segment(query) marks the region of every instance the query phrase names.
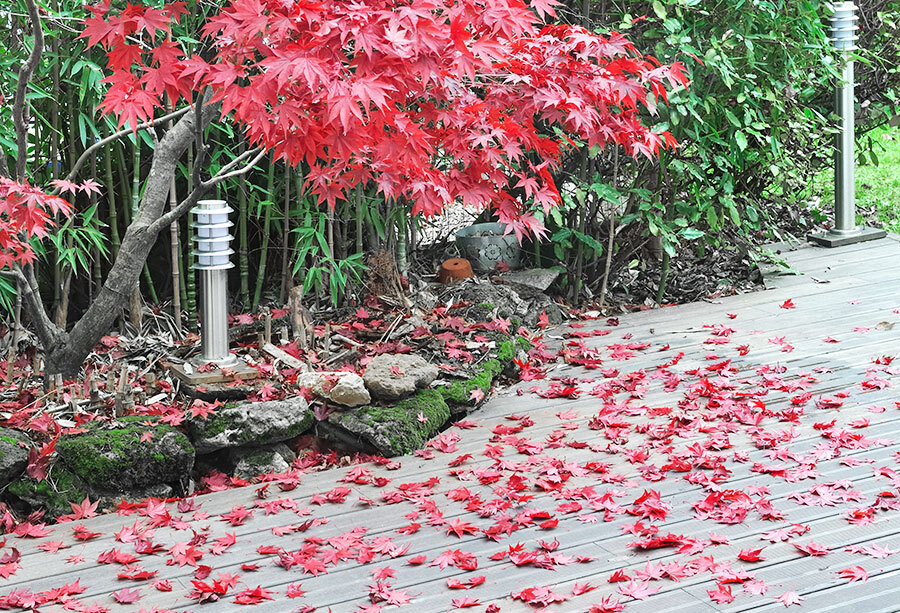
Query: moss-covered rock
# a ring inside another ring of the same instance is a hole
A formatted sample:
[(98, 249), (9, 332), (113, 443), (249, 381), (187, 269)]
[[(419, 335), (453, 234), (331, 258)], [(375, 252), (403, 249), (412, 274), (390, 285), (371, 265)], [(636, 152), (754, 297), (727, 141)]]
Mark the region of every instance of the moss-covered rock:
[(187, 437), (176, 428), (163, 424), (146, 425), (147, 417), (131, 416), (109, 423), (93, 422), (86, 427), (87, 433), (62, 436), (56, 446), (60, 459), (68, 469), (91, 486), (106, 489), (137, 489), (156, 484), (178, 482), (189, 475), (194, 463), (194, 449)]
[(516, 355), (516, 340), (508, 339), (499, 342), (495, 357), (484, 361), (474, 375), (468, 379), (455, 380), (448, 385), (439, 388), (440, 392), (451, 407), (465, 407), (470, 408), (478, 405), (479, 401), (472, 397), (472, 392), (479, 389), (486, 397), (490, 391), (493, 380), (503, 371)]
[(151, 497), (164, 499), (175, 495), (175, 490), (167, 484), (156, 484), (137, 489), (108, 489), (92, 487), (68, 469), (60, 462), (56, 462), (49, 470), (47, 479), (40, 482), (24, 475), (19, 479), (11, 483), (7, 489), (7, 494), (24, 503), (32, 510), (44, 510), (50, 518), (73, 512), (71, 504), (79, 504), (87, 497), (92, 501), (99, 503), (99, 511), (103, 512), (114, 508), (122, 500), (137, 502)]
[(186, 422), (189, 434), (198, 454), (207, 454), (221, 449), (244, 446), (262, 446), (291, 439), (307, 431), (314, 423), (315, 419), (305, 400), (300, 396), (279, 401), (244, 403), (222, 407), (206, 419), (192, 418)]
[(342, 412), (333, 413), (326, 421), (331, 428), (326, 428), (326, 434), (340, 439), (344, 442), (358, 442), (357, 447), (365, 451), (374, 451), (386, 457), (391, 457), (406, 454), (423, 447), (430, 437), (437, 433), (450, 418), (450, 409), (439, 390), (425, 389), (393, 406), (388, 407), (368, 406)]
[(0, 488), (4, 487), (23, 473), (27, 465), (28, 449), (31, 445), (30, 440), (21, 432), (5, 428), (0, 428)]
[(47, 478), (40, 482), (24, 475), (19, 479), (9, 484), (6, 492), (11, 494), (28, 505), (33, 509), (45, 509), (49, 515), (54, 516), (71, 512), (71, 502), (80, 503), (88, 495), (88, 487), (80, 478), (57, 462), (50, 470)]

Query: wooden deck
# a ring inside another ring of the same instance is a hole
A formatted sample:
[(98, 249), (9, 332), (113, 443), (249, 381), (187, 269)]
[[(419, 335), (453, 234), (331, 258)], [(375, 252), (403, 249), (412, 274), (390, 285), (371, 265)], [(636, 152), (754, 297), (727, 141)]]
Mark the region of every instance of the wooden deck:
[[(577, 398), (542, 399), (527, 389), (550, 386), (549, 378), (504, 391), (473, 416), (476, 428), (448, 430), (447, 451), (435, 449), (433, 458), (406, 456), (398, 469), (366, 465), (372, 476), (391, 480), (385, 484), (343, 482), (351, 468), (304, 475), (298, 488), (284, 492), (274, 483), (261, 501), (254, 486), (196, 497), (197, 512), (167, 507), (174, 521), (159, 513), (103, 516), (80, 522), (101, 535), (83, 544), (72, 539), (72, 524), (54, 525), (52, 535), (36, 539), (10, 538), (2, 553), (15, 546), (22, 554), (19, 571), (0, 582), (0, 596), (20, 589), (38, 593), (78, 581), (86, 590), (76, 598), (114, 610), (245, 611), (234, 596), (259, 585), (272, 593), (251, 611), (356, 611), (380, 598), (393, 598), (402, 610), (434, 612), (455, 610), (454, 599), (478, 599), (471, 610), (534, 611), (589, 611), (608, 597), (620, 600), (628, 612), (783, 610), (779, 597), (792, 590), (803, 600), (798, 609), (813, 611), (897, 611), (900, 577), (900, 552), (900, 475), (900, 413), (893, 366), (874, 364), (876, 357), (900, 355), (900, 241), (894, 238), (832, 250), (807, 247), (781, 256), (801, 275), (768, 276), (768, 291), (620, 317), (617, 327), (600, 320), (578, 329), (547, 330), (547, 338), (561, 345), (565, 333), (604, 329), (609, 335), (584, 338), (585, 345), (600, 350), (601, 369), (559, 366), (547, 377), (571, 377), (582, 394)], [(163, 549), (155, 555), (135, 554), (142, 568), (159, 573), (149, 581), (116, 580), (122, 564), (97, 564), (99, 554), (115, 549), (134, 554), (135, 543), (116, 541), (115, 533), (138, 522), (163, 524), (149, 538)], [(223, 572), (240, 578), (219, 602), (200, 605), (189, 597), (196, 567), (174, 563), (169, 549), (190, 540), (203, 557), (194, 564), (211, 566), (210, 582)], [(678, 545), (642, 550), (630, 544), (651, 537), (622, 532), (639, 521), (662, 535), (673, 534)], [(720, 519), (735, 517), (736, 524), (700, 517), (693, 507), (718, 490), (726, 495)], [(479, 530), (508, 526), (519, 528), (494, 540), (463, 530), (470, 524)], [(531, 560), (490, 557), (520, 544), (523, 551), (539, 551)], [(221, 519), (238, 504), (254, 512), (239, 526)], [(659, 493), (663, 510), (633, 504), (647, 489)], [(350, 488), (344, 501), (317, 504), (314, 498), (340, 487)], [(137, 588), (140, 601), (117, 605), (111, 592)], [(233, 533), (235, 544), (217, 556), (212, 553), (214, 540)], [(643, 584), (656, 593), (641, 601), (620, 592)], [(783, 541), (769, 542), (761, 534), (801, 525)], [(434, 562), (468, 558), (475, 555), (476, 571)], [(852, 582), (837, 571), (860, 566), (869, 580)], [(281, 499), (297, 506), (266, 513), (259, 504)], [(469, 589), (449, 589), (448, 580), (469, 581), (478, 576), (485, 581)], [(808, 556), (794, 545), (828, 547), (828, 555)], [(738, 560), (739, 551), (763, 549), (760, 562)], [(279, 551), (296, 554), (292, 569), (276, 565)], [(62, 541), (68, 548), (50, 553), (37, 548), (46, 541)], [(717, 584), (735, 597), (732, 602), (714, 602)], [(298, 526), (311, 519), (316, 525), (280, 536), (279, 527)], [(290, 584), (301, 584), (303, 596), (287, 598)], [(150, 583), (168, 579), (172, 591), (159, 591)], [(608, 582), (619, 569), (634, 581)], [(626, 350), (614, 344), (649, 343), (646, 348)], [(497, 501), (494, 516), (486, 516), (485, 501)], [(409, 535), (400, 529), (415, 523), (422, 527)], [(524, 590), (533, 603), (510, 597)], [(605, 384), (607, 398), (589, 392)], [(448, 535), (448, 525), (462, 529), (462, 536)], [(387, 570), (379, 588), (373, 572)], [(73, 554), (84, 557), (84, 563), (66, 563)], [(560, 477), (566, 482), (555, 492), (551, 484)], [(65, 611), (58, 603), (40, 611)], [(796, 308), (781, 308), (790, 299)]]

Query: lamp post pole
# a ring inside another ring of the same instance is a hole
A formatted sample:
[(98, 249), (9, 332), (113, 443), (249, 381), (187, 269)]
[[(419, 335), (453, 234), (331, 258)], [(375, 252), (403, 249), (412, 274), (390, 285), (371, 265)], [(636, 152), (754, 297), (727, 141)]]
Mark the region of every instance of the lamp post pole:
[(884, 230), (856, 225), (855, 176), (855, 80), (852, 54), (857, 48), (857, 7), (853, 1), (835, 2), (833, 6), (834, 13), (831, 19), (831, 40), (840, 55), (843, 65), (841, 82), (836, 86), (835, 111), (839, 118), (839, 130), (835, 138), (835, 220), (831, 230), (811, 235), (810, 239), (817, 244), (828, 247), (835, 247), (882, 238), (887, 235)]
[(229, 220), (229, 214), (234, 211), (224, 200), (203, 200), (191, 211), (195, 216), (194, 223), (197, 261), (193, 266), (200, 271), (202, 299), (201, 314), (201, 354), (197, 364), (213, 363), (220, 367), (230, 367), (237, 364), (237, 359), (229, 350), (228, 339), (227, 274), (234, 265), (229, 258), (234, 252), (230, 247), (230, 243), (233, 238), (229, 231), (234, 224)]

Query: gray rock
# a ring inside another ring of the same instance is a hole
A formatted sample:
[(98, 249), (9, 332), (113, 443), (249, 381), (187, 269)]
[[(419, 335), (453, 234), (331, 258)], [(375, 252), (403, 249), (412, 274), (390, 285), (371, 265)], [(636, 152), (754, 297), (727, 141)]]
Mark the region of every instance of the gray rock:
[(27, 465), (28, 451), (31, 445), (30, 440), (21, 432), (5, 428), (0, 428), (0, 489), (22, 475)]
[(229, 473), (239, 478), (250, 479), (266, 473), (282, 473), (290, 470), (291, 463), (296, 456), (285, 444), (277, 444), (271, 447), (245, 447), (229, 449), (226, 455), (226, 463)]
[(437, 377), (438, 373), (437, 367), (429, 363), (419, 356), (408, 354), (382, 354), (373, 358), (366, 368), (363, 377), (366, 386), (375, 398), (387, 400), (394, 400), (410, 396), (418, 390), (428, 387)]
[(370, 406), (332, 413), (327, 420), (319, 423), (319, 431), (327, 437), (367, 453), (377, 453), (385, 457), (392, 457), (406, 454), (423, 447), (430, 437), (439, 432), (450, 416), (450, 410), (441, 393), (433, 389), (425, 389), (391, 407), (380, 407)]
[(371, 398), (362, 377), (354, 373), (346, 372), (310, 372), (301, 374), (297, 377), (297, 384), (310, 390), (317, 396), (346, 407), (356, 407), (371, 403)]
[(64, 466), (90, 486), (107, 490), (135, 490), (162, 483), (177, 483), (188, 476), (194, 464), (195, 449), (183, 432), (164, 424), (146, 425), (147, 416), (128, 416), (112, 422), (92, 422), (86, 426), (86, 432), (72, 435), (63, 435), (57, 443), (56, 450)]
[(549, 269), (529, 269), (526, 270), (503, 273), (500, 277), (504, 283), (508, 283), (528, 287), (541, 292), (545, 292), (560, 275), (560, 271)]
[(198, 454), (204, 454), (231, 447), (250, 446), (259, 446), (285, 441), (301, 434), (312, 426), (315, 419), (305, 399), (299, 396), (284, 400), (240, 404), (217, 409), (215, 413), (205, 420), (191, 417), (186, 423), (190, 437), (193, 442)]

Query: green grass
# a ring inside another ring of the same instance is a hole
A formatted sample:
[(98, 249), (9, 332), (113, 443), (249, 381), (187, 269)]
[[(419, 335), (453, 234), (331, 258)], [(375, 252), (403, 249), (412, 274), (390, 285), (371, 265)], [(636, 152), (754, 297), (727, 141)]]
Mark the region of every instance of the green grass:
[[(858, 148), (856, 175), (857, 222), (863, 224), (872, 224), (894, 232), (900, 232), (900, 128), (882, 128), (872, 132), (857, 144)], [(834, 202), (833, 168), (827, 168), (814, 179), (812, 192), (820, 196), (820, 203), (816, 207), (827, 219), (831, 219)], [(868, 152), (869, 138), (871, 142), (871, 149), (877, 159), (877, 163), (871, 160), (871, 156)]]

